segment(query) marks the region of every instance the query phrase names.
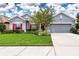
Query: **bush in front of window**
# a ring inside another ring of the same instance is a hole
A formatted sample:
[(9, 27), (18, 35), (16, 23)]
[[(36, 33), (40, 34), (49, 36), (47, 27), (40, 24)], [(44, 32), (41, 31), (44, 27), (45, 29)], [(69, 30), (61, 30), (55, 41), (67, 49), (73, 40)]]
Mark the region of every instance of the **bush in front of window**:
[(22, 33), (25, 32), (18, 29), (14, 31), (16, 32), (14, 33)]
[(77, 29), (73, 27), (70, 29), (71, 34), (72, 33), (78, 34), (77, 33)]

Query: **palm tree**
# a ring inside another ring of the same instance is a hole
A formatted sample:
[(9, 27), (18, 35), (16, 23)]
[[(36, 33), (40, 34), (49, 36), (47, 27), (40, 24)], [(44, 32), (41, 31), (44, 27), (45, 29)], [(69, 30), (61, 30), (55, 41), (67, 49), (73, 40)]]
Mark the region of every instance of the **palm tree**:
[(49, 25), (51, 21), (53, 21), (54, 10), (51, 6), (43, 10), (41, 10), (41, 12), (43, 16), (42, 17), (45, 30), (47, 33), (48, 28), (48, 24)]
[(52, 20), (53, 18), (54, 12), (54, 8), (53, 10), (52, 6), (51, 6), (47, 8), (41, 8), (39, 11), (35, 12), (33, 16), (32, 15), (32, 19), (33, 19), (35, 23), (39, 25), (39, 31), (41, 31), (41, 24), (44, 25), (45, 30), (47, 33), (48, 27), (48, 26)]
[(38, 31), (41, 31), (41, 26), (42, 20), (42, 16), (40, 11), (37, 12), (36, 11), (32, 17), (33, 20), (37, 27)]

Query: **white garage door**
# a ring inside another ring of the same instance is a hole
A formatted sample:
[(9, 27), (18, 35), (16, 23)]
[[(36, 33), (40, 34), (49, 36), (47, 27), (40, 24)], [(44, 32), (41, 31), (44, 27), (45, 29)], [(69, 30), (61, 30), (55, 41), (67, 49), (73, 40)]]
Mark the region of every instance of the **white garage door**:
[(69, 33), (70, 32), (71, 24), (55, 24), (50, 26), (50, 31), (54, 33)]

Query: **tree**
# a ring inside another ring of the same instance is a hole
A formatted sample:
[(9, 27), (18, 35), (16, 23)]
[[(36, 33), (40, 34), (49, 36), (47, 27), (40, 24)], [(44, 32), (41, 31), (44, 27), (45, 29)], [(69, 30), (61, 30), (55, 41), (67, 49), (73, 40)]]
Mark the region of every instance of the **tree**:
[(45, 29), (46, 33), (48, 29), (48, 25), (49, 25), (52, 20), (53, 22), (54, 9), (53, 10), (52, 6), (51, 6), (47, 8), (40, 8), (40, 10), (34, 13), (33, 17), (32, 15), (32, 19), (33, 19), (35, 23), (39, 25), (39, 31), (41, 31), (41, 25), (43, 25)]
[(77, 20), (78, 23), (79, 21), (79, 11), (76, 16)]
[(75, 26), (77, 30), (78, 33), (79, 31), (79, 12), (78, 12), (76, 17), (77, 19), (77, 24), (76, 22)]
[(42, 23), (44, 26), (46, 33), (48, 29), (48, 25), (49, 25), (51, 21), (53, 21), (54, 9), (53, 10), (52, 6), (49, 7), (45, 9), (41, 9), (42, 17), (42, 21), (43, 19)]
[(37, 12), (36, 11), (32, 17), (32, 21), (33, 20), (37, 27), (38, 31), (41, 31), (41, 27), (42, 19), (42, 15), (40, 11)]
[(76, 16), (77, 20), (76, 18), (76, 23), (74, 28), (73, 26), (70, 30), (70, 32), (74, 33), (79, 34), (79, 11)]

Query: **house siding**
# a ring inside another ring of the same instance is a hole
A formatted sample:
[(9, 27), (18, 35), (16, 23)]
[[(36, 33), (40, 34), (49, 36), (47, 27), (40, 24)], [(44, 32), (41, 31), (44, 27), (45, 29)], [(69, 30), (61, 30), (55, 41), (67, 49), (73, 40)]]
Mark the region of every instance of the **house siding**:
[(61, 13), (57, 15), (56, 15), (51, 23), (50, 27), (49, 25), (50, 32), (59, 33), (69, 33), (72, 26), (73, 27), (75, 24), (75, 20), (72, 18), (62, 13)]
[[(64, 23), (68, 23), (73, 24), (75, 23), (74, 19), (67, 16), (61, 13), (60, 14), (54, 17), (54, 21), (51, 23), (62, 23), (60, 24)], [(62, 19), (61, 17), (62, 15)]]

